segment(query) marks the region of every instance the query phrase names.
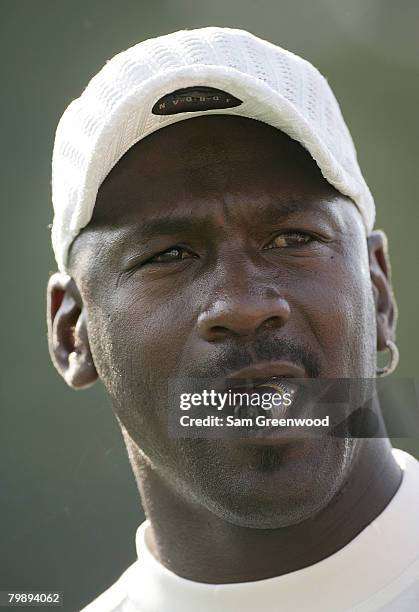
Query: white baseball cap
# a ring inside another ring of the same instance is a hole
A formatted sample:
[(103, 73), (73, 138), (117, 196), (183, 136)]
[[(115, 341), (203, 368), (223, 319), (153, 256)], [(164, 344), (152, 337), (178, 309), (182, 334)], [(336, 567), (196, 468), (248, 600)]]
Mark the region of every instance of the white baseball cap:
[(292, 53), (242, 30), (216, 27), (186, 30), (144, 41), (116, 55), (92, 79), (79, 98), (73, 101), (64, 112), (57, 129), (52, 160), (52, 197), (54, 209), (52, 240), (56, 260), (60, 271), (66, 272), (68, 252), (73, 240), (91, 219), (99, 187), (120, 158), (136, 143), (158, 129), (179, 121), (207, 114), (229, 114), (255, 119), (278, 128), (306, 148), (318, 165), (325, 179), (341, 193), (351, 198), (361, 213), (367, 233), (372, 230), (375, 218), (374, 201), (358, 165), (355, 148), (335, 97), (326, 80), (312, 64)]

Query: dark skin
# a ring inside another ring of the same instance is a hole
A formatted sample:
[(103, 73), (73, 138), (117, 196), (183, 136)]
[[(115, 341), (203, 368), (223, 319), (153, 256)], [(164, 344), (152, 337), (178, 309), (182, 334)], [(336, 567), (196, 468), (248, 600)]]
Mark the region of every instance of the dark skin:
[(350, 199), (340, 194), (324, 179), (311, 157), (300, 145), (272, 127), (247, 119), (229, 116), (206, 116), (178, 123), (157, 132), (135, 145), (116, 165), (100, 188), (91, 222), (75, 240), (70, 254), (69, 275), (53, 274), (49, 284), (49, 331), (51, 356), (68, 385), (80, 389), (100, 378), (110, 394), (151, 527), (146, 537), (155, 556), (175, 573), (193, 580), (212, 583), (240, 582), (278, 576), (314, 563), (341, 549), (383, 510), (400, 485), (401, 473), (393, 458), (387, 438), (281, 439), (271, 442), (172, 439), (168, 436), (166, 418), (171, 407), (169, 390), (181, 390), (180, 378), (224, 377), (241, 368), (279, 364), (281, 368), (294, 367), (306, 377), (341, 378), (374, 378), (377, 354), (394, 335), (396, 310), (391, 288), (385, 236), (381, 231), (366, 235), (360, 213)]

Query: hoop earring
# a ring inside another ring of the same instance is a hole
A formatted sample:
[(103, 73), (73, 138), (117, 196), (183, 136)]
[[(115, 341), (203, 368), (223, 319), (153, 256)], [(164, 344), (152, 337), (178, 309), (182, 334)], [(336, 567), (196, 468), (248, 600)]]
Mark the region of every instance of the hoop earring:
[(385, 344), (387, 348), (390, 352), (390, 361), (385, 367), (381, 368), (377, 368), (376, 373), (376, 377), (384, 377), (389, 375), (394, 372), (398, 364), (399, 360), (399, 351), (397, 345), (391, 340), (386, 340)]

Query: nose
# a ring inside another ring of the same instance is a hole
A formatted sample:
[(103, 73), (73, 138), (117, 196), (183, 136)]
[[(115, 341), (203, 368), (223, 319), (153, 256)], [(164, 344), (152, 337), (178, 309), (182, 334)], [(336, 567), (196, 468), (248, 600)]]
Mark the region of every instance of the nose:
[(266, 329), (277, 329), (283, 326), (290, 316), (290, 307), (287, 301), (270, 290), (268, 295), (258, 297), (254, 296), (238, 299), (219, 299), (207, 310), (200, 314), (197, 324), (199, 337), (209, 342), (218, 341), (231, 336), (247, 336), (254, 335)]

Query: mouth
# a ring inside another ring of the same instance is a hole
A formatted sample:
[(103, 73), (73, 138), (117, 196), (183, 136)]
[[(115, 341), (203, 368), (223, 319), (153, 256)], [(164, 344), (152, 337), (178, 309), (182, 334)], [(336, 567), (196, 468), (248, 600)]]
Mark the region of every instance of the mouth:
[[(286, 418), (291, 412), (295, 413), (299, 398), (301, 398), (301, 379), (307, 379), (307, 375), (304, 369), (292, 363), (282, 361), (257, 364), (239, 370), (228, 376), (225, 380), (224, 389), (229, 392), (233, 400), (231, 407), (234, 417), (254, 420), (258, 417), (264, 415), (272, 419)], [(248, 399), (246, 403), (236, 401), (236, 397)], [(258, 426), (258, 429), (267, 429), (264, 427)]]
[(235, 384), (228, 387), (230, 413), (235, 417), (255, 419), (256, 417), (264, 415), (273, 418), (283, 418), (289, 415), (295, 405), (299, 392), (299, 386), (295, 380), (291, 380), (287, 378), (272, 377), (262, 379), (246, 379), (246, 381), (241, 381), (237, 380)]
[(235, 380), (258, 379), (269, 378), (273, 377), (278, 378), (295, 378), (299, 379), (308, 378), (305, 369), (289, 361), (272, 361), (270, 362), (263, 362), (240, 369), (227, 376), (226, 381), (230, 381), (234, 383)]

